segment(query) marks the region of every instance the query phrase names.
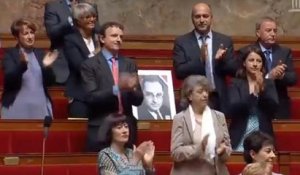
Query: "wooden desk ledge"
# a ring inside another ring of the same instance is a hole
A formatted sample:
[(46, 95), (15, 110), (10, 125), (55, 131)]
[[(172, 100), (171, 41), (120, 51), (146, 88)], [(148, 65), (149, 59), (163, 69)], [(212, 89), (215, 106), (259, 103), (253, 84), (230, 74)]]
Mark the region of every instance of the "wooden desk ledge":
[[(43, 131), (43, 120), (0, 120), (0, 131)], [(86, 131), (87, 125), (87, 120), (76, 120), (58, 119), (54, 119), (52, 124), (50, 128), (51, 131)], [(172, 125), (172, 120), (158, 121), (144, 121), (139, 121), (138, 126), (139, 130), (144, 131), (171, 131)], [(275, 132), (300, 132), (300, 120), (274, 120), (273, 125)]]

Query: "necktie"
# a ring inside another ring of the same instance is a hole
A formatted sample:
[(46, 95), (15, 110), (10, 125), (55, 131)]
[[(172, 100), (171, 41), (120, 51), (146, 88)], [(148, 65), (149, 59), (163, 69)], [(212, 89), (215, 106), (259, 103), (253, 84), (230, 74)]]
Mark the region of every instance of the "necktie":
[(267, 64), (266, 63), (267, 72), (271, 71), (272, 67), (271, 52), (270, 50), (265, 50), (264, 53), (266, 57), (266, 62)]
[(214, 89), (215, 89), (214, 79), (212, 65), (212, 60), (209, 56), (206, 43), (206, 38), (207, 40), (208, 36), (200, 36), (200, 37), (202, 44), (200, 50), (201, 58), (203, 62), (204, 60), (205, 64), (205, 69), (206, 77), (208, 80), (213, 90)]
[(158, 112), (160, 111), (155, 111), (156, 117), (157, 115), (157, 120), (163, 119), (160, 113)]
[[(117, 85), (118, 85), (119, 79), (119, 74), (118, 65), (115, 57), (113, 57), (111, 58), (112, 64), (112, 73), (114, 81), (114, 84)], [(121, 100), (121, 95), (119, 91), (118, 96), (118, 103), (119, 109), (118, 113), (121, 114), (123, 113), (123, 108)]]
[(208, 54), (207, 49), (206, 42), (207, 36), (200, 36), (201, 43), (200, 52), (200, 57), (203, 62), (205, 62), (207, 58), (207, 52)]

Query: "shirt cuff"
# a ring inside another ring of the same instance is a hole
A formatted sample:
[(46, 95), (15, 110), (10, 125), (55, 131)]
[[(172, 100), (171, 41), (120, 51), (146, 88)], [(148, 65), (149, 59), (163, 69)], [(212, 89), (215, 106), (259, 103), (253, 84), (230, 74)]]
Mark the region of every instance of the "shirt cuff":
[(112, 90), (114, 95), (118, 96), (119, 92), (120, 92), (119, 87), (120, 86), (115, 85), (111, 88), (114, 88)]
[(68, 22), (73, 28), (74, 25), (73, 20), (71, 16), (69, 16), (68, 18)]
[(268, 79), (270, 79), (270, 77), (269, 73), (267, 74), (266, 74), (265, 78)]

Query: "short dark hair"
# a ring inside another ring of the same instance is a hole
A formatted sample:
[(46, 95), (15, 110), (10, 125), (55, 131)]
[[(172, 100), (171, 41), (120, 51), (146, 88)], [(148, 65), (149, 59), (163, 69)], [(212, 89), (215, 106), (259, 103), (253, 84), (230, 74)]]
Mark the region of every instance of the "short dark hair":
[(244, 154), (243, 152), (244, 159), (247, 164), (252, 163), (253, 163), (253, 160), (250, 154), (251, 151), (253, 151), (256, 153), (257, 153), (261, 150), (263, 146), (270, 145), (274, 145), (274, 141), (272, 137), (267, 134), (260, 131), (254, 131), (249, 134), (248, 134), (244, 140), (243, 144), (244, 150)]
[(162, 87), (163, 90), (164, 88), (162, 83), (163, 83), (161, 79), (158, 75), (146, 75), (141, 78), (142, 83), (141, 81), (141, 86), (144, 90), (145, 84), (147, 82), (158, 82)]
[(187, 108), (188, 107), (190, 103), (189, 98), (190, 95), (193, 91), (195, 87), (199, 86), (203, 87), (206, 91), (210, 92), (211, 90), (211, 88), (207, 79), (205, 76), (197, 75), (189, 75), (184, 81), (182, 85), (181, 94), (180, 106), (183, 108)]
[[(98, 136), (98, 140), (101, 145), (105, 147), (109, 147), (112, 141), (112, 128), (120, 123), (129, 123), (127, 122), (127, 118), (124, 114), (112, 113), (107, 116), (101, 124), (100, 128), (99, 126)], [(129, 136), (129, 141), (132, 136), (130, 134)], [(127, 145), (127, 144), (124, 146), (129, 147), (132, 145)]]
[(258, 54), (262, 59), (262, 70), (263, 74), (265, 73), (265, 69), (266, 59), (264, 54), (261, 49), (257, 46), (253, 45), (249, 45), (251, 46), (248, 46), (244, 49), (239, 51), (238, 56), (239, 54), (239, 60), (238, 60), (240, 64), (239, 68), (236, 73), (236, 77), (245, 79), (246, 77), (246, 69), (243, 63), (245, 62), (250, 53), (253, 53), (251, 52)]
[(122, 30), (122, 31), (124, 30), (124, 26), (121, 24), (117, 22), (113, 21), (108, 21), (110, 22), (107, 22), (103, 24), (102, 25), (99, 33), (104, 37), (105, 37), (105, 33), (108, 28), (111, 27), (116, 27)]
[(22, 18), (18, 19), (14, 21), (13, 22), (10, 29), (11, 29), (11, 33), (14, 37), (18, 37), (20, 32), (21, 32), (23, 26), (27, 26), (29, 28), (34, 32), (36, 32), (37, 28), (35, 24), (29, 20), (27, 19)]

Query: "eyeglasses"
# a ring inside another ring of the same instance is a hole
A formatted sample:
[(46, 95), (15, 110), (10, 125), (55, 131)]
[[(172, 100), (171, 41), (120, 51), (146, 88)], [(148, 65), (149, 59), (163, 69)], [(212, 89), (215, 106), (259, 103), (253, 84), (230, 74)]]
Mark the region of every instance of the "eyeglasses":
[(96, 15), (88, 15), (81, 18), (84, 20), (96, 19), (97, 18)]

